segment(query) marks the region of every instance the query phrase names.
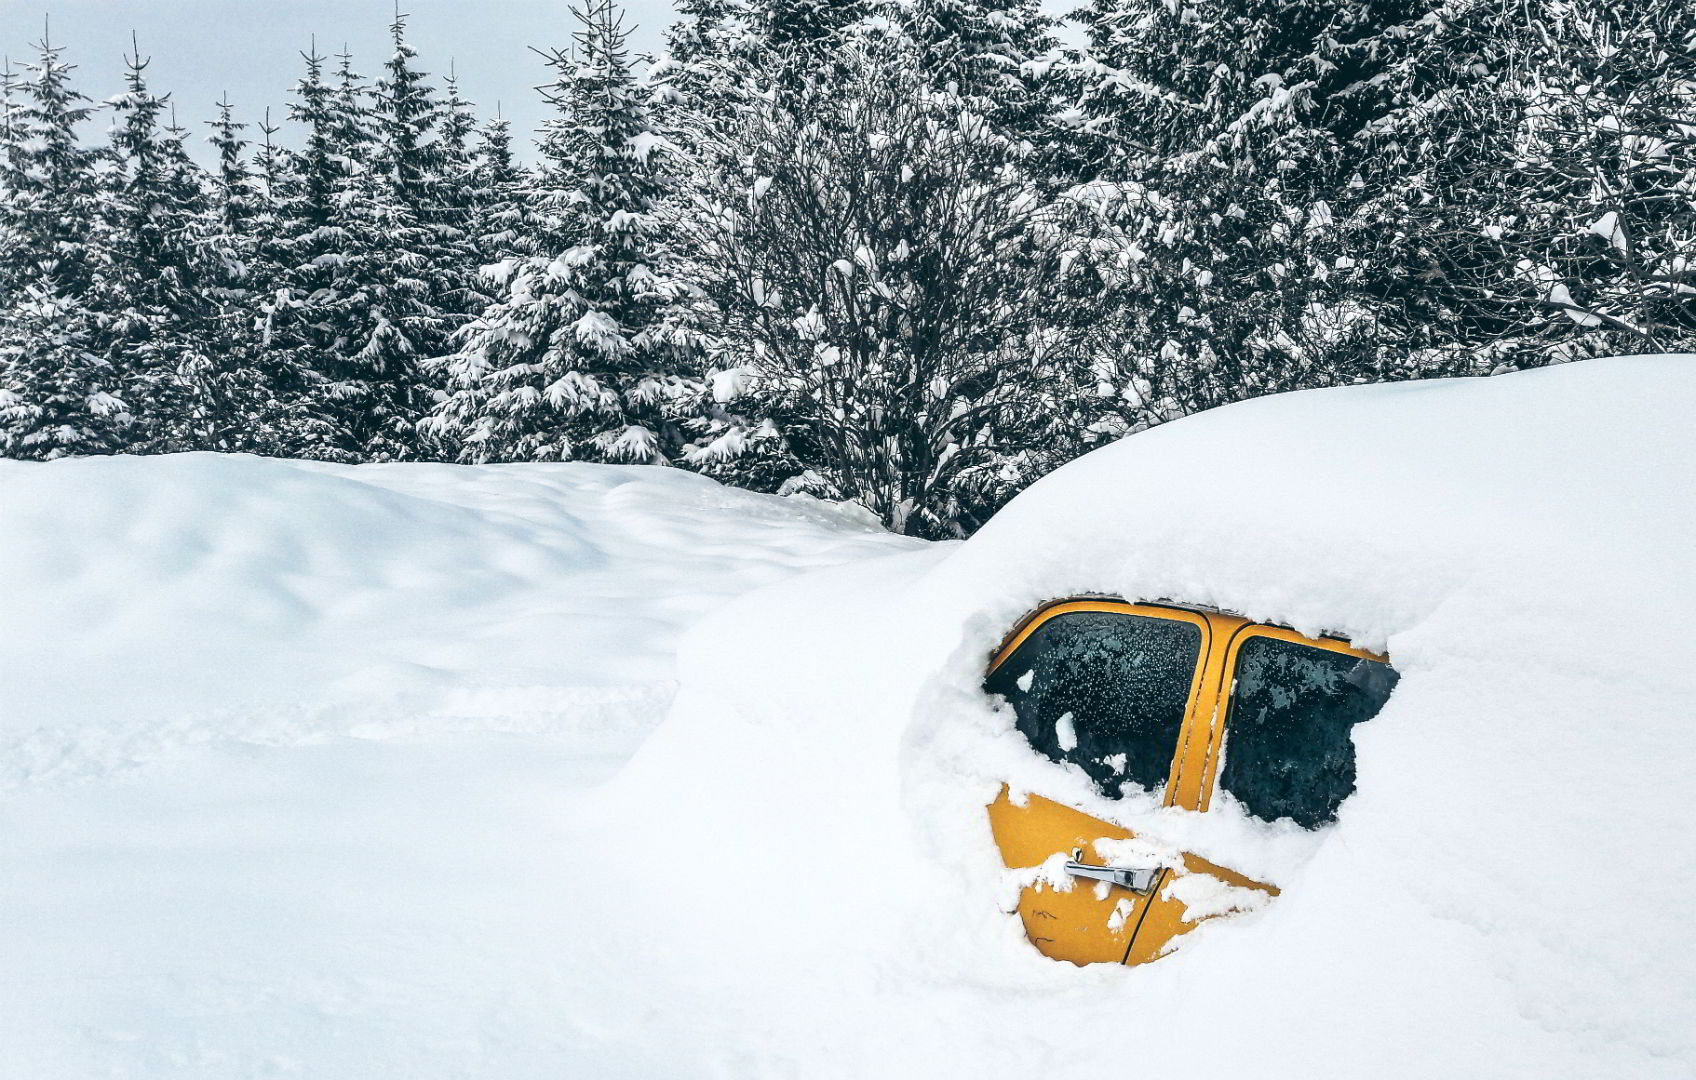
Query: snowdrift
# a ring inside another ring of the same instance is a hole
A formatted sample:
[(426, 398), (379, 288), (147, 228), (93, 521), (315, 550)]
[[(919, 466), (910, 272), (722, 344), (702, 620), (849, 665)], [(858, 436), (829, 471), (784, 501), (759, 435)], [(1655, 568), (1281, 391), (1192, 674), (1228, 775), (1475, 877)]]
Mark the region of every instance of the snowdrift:
[(270, 1076), (550, 1078), (590, 1074), (599, 1039), (573, 1022), (575, 995), (594, 993), (567, 950), (589, 921), (575, 893), (582, 796), (619, 766), (660, 718), (673, 693), (675, 640), (686, 626), (724, 599), (803, 571), (919, 545), (884, 533), (862, 515), (810, 501), (751, 495), (676, 470), (582, 465), (345, 467), (201, 454), (0, 464), (0, 1013), (0, 1075), (21, 1080)]
[[(923, 545), (888, 536), (836, 507), (739, 493), (677, 472), (580, 466), (326, 466), (214, 456), (0, 466), (0, 956), (0, 1038), (10, 1075), (175, 1077), (1028, 1076), (1175, 1071), (1202, 1077), (1687, 1077), (1696, 1071), (1696, 880), (1692, 649), (1677, 628), (1696, 602), (1688, 538), (1696, 533), (1696, 358), (1639, 356), (1486, 379), (1300, 393), (1245, 403), (1128, 438), (1041, 481), (966, 544)], [(1403, 678), (1382, 713), (1355, 731), (1359, 784), (1334, 827), (1315, 832), (1100, 799), (1083, 777), (1034, 754), (979, 685), (989, 651), (1018, 618), (1043, 600), (1083, 591), (1215, 606), (1389, 652)], [(1215, 853), (1283, 890), (1260, 911), (1200, 927), (1175, 955), (1136, 969), (1046, 961), (1025, 941), (983, 808), (1005, 782)]]
[(7, 594), (0, 608), (0, 784), (103, 773), (205, 739), (291, 744), (318, 736), (460, 730), (603, 735), (627, 751), (669, 701), (676, 638), (699, 615), (724, 599), (797, 572), (916, 544), (884, 534), (869, 516), (806, 499), (779, 499), (738, 491), (682, 471), (578, 464), (513, 466), (381, 465), (350, 467), (232, 455), (188, 454), (163, 457), (80, 459), (42, 465), (0, 461), (0, 560)]
[[(1596, 361), (1500, 378), (1302, 392), (1233, 406), (1126, 439), (1040, 481), (969, 542), (815, 574), (745, 597), (708, 618), (684, 643), (682, 693), (668, 720), (609, 788), (601, 810), (626, 826), (598, 864), (608, 880), (643, 883), (622, 897), (618, 972), (626, 986), (667, 988), (664, 1014), (640, 1023), (635, 999), (615, 992), (594, 1003), (621, 1037), (718, 1050), (723, 1071), (822, 1076), (901, 1074), (1024, 1076), (1092, 1070), (1262, 1076), (1677, 1077), (1696, 1072), (1696, 939), (1686, 904), (1696, 890), (1689, 777), (1696, 774), (1696, 651), (1676, 628), (1696, 603), (1689, 537), (1696, 533), (1696, 358), (1645, 357)], [(1383, 713), (1356, 731), (1359, 781), (1336, 826), (1318, 833), (1131, 806), (1097, 798), (1082, 777), (1035, 755), (978, 688), (987, 655), (1019, 617), (1045, 599), (1088, 592), (1206, 604), (1389, 652), (1403, 678)], [(1284, 895), (1254, 914), (1204, 926), (1175, 955), (1141, 969), (1077, 968), (1043, 959), (1023, 940), (983, 810), (1003, 781), (1169, 837), (1279, 884)], [(693, 867), (686, 882), (641, 869), (659, 862)]]

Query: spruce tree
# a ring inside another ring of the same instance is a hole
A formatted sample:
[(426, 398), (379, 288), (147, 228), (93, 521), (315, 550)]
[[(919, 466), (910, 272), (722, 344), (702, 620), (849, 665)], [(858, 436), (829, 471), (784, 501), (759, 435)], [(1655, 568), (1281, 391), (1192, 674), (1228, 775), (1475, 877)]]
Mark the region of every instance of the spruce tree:
[(23, 118), (18, 83), (10, 58), (6, 57), (0, 68), (0, 252), (11, 253), (0, 259), (0, 311), (21, 297), (28, 282), (24, 260), (17, 257), (26, 241), (21, 216), (14, 210), (13, 201), (26, 183), (25, 164), (26, 126)]
[(145, 450), (194, 449), (204, 419), (194, 393), (192, 371), (206, 364), (203, 335), (216, 307), (207, 273), (208, 206), (200, 172), (181, 146), (187, 132), (166, 121), (169, 97), (152, 93), (145, 74), (151, 60), (135, 52), (126, 58), (126, 89), (108, 102), (115, 114), (110, 153), (113, 167), (105, 173), (107, 263), (97, 275), (97, 305), (108, 317), (107, 357), (126, 382), (126, 399), (139, 422), (136, 434)]
[(485, 195), (480, 189), (473, 138), (478, 129), (472, 102), (466, 100), (461, 93), (456, 71), (451, 66), (445, 81), (440, 113), (440, 131), (435, 154), (435, 203), (440, 223), (452, 229), (454, 240), (467, 238)]
[(1043, 138), (1051, 111), (1046, 64), (1039, 62), (1057, 48), (1052, 19), (1044, 13), (1038, 0), (915, 0), (890, 6), (918, 47), (935, 84), (989, 103), (988, 119), (1014, 138)]
[(251, 143), (241, 136), (247, 125), (235, 120), (234, 108), (226, 94), (216, 105), (218, 117), (209, 123), (213, 133), (207, 138), (217, 153), (217, 170), (212, 177), (212, 202), (221, 233), (227, 237), (244, 235), (251, 220), (257, 211), (259, 199), (252, 170), (246, 152)]
[(100, 321), (77, 297), (56, 292), (50, 280), (44, 278), (9, 300), (0, 323), (0, 456), (45, 460), (71, 455), (115, 453), (129, 446), (132, 421), (119, 375), (102, 353)]
[(512, 151), (510, 121), (498, 115), (485, 124), (476, 156), (472, 183), (477, 194), (475, 223), (474, 254), (481, 264), (492, 264), (500, 260), (523, 254), (534, 254), (539, 225), (534, 211), (531, 187), (534, 178), (530, 172), (515, 162)]
[(723, 121), (741, 97), (739, 63), (755, 46), (757, 38), (752, 28), (753, 16), (747, 0), (680, 0), (676, 5), (677, 19), (667, 28), (665, 51), (649, 69), (649, 81), (655, 88), (663, 124), (676, 112), (687, 119), (683, 129), (704, 127)]
[(466, 461), (539, 460), (665, 461), (682, 449), (686, 436), (681, 424), (700, 408), (701, 386), (691, 375), (693, 339), (671, 320), (680, 287), (668, 277), (670, 256), (654, 215), (663, 193), (660, 162), (668, 147), (654, 129), (643, 91), (632, 70), (621, 18), (610, 0), (593, 0), (574, 12), (580, 23), (574, 55), (559, 51), (543, 54), (558, 77), (546, 93), (560, 114), (547, 125), (542, 144), (547, 163), (537, 209), (544, 218), (539, 253), (498, 264), (502, 298), (463, 332), (459, 351), (442, 366), (451, 388), (429, 427)]
[(66, 296), (78, 296), (87, 287), (100, 256), (94, 244), (100, 211), (95, 168), (103, 152), (82, 146), (77, 130), (94, 111), (89, 99), (70, 85), (72, 66), (62, 60), (63, 48), (42, 40), (36, 61), (26, 66), (24, 78), (13, 78), (18, 101), (7, 112), (7, 189), (4, 225), (12, 240), (0, 254), (6, 278), (16, 289), (40, 284)]
[(323, 78), (323, 57), (311, 51), (290, 114), (307, 129), (281, 207), (288, 223), (277, 299), (267, 309), (271, 340), (289, 354), (287, 366), (298, 374), (314, 414), (323, 418), (334, 435), (322, 452), (346, 460), (391, 460), (415, 455), (414, 425), (430, 401), (418, 364), (441, 340), (447, 321), (431, 303), (433, 269), (428, 255), (432, 242), (412, 206), (428, 198), (431, 179), (423, 158), (430, 152), (422, 137), (431, 119), (427, 91), (410, 72), (408, 51), (397, 30), (398, 85), (391, 76), (373, 94), (344, 49), (332, 86)]
[(88, 99), (70, 85), (72, 66), (64, 62), (61, 49), (44, 36), (36, 60), (14, 84), (16, 99), (6, 116), (5, 193), (0, 231), (7, 241), (0, 253), (5, 289), (0, 315), (0, 455), (38, 459), (117, 451), (129, 444), (133, 417), (125, 400), (125, 382), (105, 354), (105, 319), (86, 305), (95, 279), (104, 270), (96, 164), (101, 152), (81, 146), (76, 129), (92, 112)]
[(1688, 350), (1695, 341), (1696, 223), (1689, 206), (1696, 166), (1696, 10), (1670, 0), (1620, 6), (1585, 0), (1477, 10), (1442, 27), (1449, 53), (1465, 61), (1466, 79), (1449, 81), (1431, 100), (1438, 102), (1371, 136), (1382, 160), (1398, 154), (1406, 163), (1392, 181), (1371, 184), (1377, 193), (1358, 233), (1361, 262), (1397, 284), (1410, 301), (1409, 340), (1435, 356), (1470, 356), (1499, 370), (1602, 354)]

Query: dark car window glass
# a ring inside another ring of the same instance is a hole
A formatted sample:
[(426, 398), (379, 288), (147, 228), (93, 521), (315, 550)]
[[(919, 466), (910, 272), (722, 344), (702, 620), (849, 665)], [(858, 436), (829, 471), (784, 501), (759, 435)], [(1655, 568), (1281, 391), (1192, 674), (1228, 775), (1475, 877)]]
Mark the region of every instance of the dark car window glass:
[(1398, 678), (1387, 664), (1274, 638), (1256, 636), (1243, 643), (1238, 653), (1219, 787), (1239, 800), (1248, 812), (1267, 821), (1287, 817), (1309, 829), (1333, 821), (1340, 803), (1354, 790), (1356, 770), (1351, 728), (1379, 712)]
[(1018, 728), (1036, 749), (1055, 761), (1075, 762), (1106, 795), (1118, 797), (1126, 780), (1152, 791), (1166, 781), (1175, 750), (1200, 649), (1201, 633), (1194, 623), (1114, 612), (1073, 612), (1051, 618), (1035, 630), (985, 681), (986, 691), (1004, 696), (1016, 711)]

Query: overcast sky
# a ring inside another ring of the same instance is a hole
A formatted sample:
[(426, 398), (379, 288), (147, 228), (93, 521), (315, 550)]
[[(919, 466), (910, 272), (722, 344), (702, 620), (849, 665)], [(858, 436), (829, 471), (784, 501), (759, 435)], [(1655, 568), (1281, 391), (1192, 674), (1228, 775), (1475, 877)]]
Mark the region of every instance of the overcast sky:
[[(390, 53), (387, 32), (395, 0), (0, 0), (0, 50), (13, 59), (32, 57), (49, 12), (53, 42), (63, 45), (78, 88), (98, 100), (119, 91), (132, 28), (139, 36), (142, 56), (151, 56), (150, 82), (156, 91), (170, 91), (181, 122), (201, 132), (215, 113), (213, 103), (227, 90), (242, 119), (253, 122), (268, 104), (280, 118), (312, 34), (317, 33), (321, 52), (334, 53), (346, 42), (361, 73), (375, 77)], [(567, 46), (573, 25), (566, 0), (403, 0), (401, 10), (411, 13), (409, 37), (420, 53), (419, 66), (436, 76), (447, 71), (450, 60), (456, 65), (462, 88), (482, 116), (492, 115), (497, 101), (517, 132), (533, 131), (547, 109), (533, 88), (547, 79), (545, 66), (526, 46)], [(657, 52), (672, 14), (671, 0), (624, 0), (635, 50)]]
[[(124, 55), (130, 51), (131, 30), (137, 32), (142, 55), (153, 57), (148, 76), (155, 92), (170, 92), (181, 123), (195, 131), (196, 157), (207, 162), (212, 156), (200, 137), (220, 95), (227, 91), (241, 118), (253, 125), (269, 105), (276, 123), (285, 115), (289, 88), (301, 73), (301, 53), (317, 33), (321, 53), (336, 53), (346, 42), (361, 73), (375, 77), (390, 53), (387, 33), (395, 0), (0, 0), (0, 50), (14, 60), (32, 58), (49, 13), (53, 41), (64, 46), (78, 89), (99, 101), (121, 90)], [(477, 104), (479, 117), (493, 116), (497, 102), (524, 144), (548, 110), (534, 88), (547, 80), (547, 68), (526, 46), (566, 46), (573, 28), (567, 0), (402, 0), (401, 10), (410, 13), (409, 32), (423, 70), (439, 76), (455, 63), (463, 92)], [(658, 52), (672, 15), (672, 0), (623, 0), (635, 52)], [(86, 138), (104, 130), (108, 121), (103, 117), (83, 131)], [(1064, 0), (1050, 0), (1051, 11), (1077, 6)]]

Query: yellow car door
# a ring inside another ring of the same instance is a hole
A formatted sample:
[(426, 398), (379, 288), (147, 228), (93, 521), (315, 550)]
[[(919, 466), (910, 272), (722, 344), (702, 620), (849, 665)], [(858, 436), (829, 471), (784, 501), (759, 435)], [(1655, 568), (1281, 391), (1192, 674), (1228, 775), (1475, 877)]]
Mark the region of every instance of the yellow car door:
[[(1037, 752), (1078, 766), (1111, 798), (1127, 784), (1159, 794), (1163, 806), (1205, 811), (1217, 777), (1253, 813), (1292, 808), (1301, 825), (1340, 800), (1336, 732), (1347, 746), (1346, 789), (1352, 790), (1352, 744), (1347, 744), (1347, 727), (1375, 711), (1388, 689), (1382, 678), (1304, 728), (1302, 718), (1327, 702), (1326, 687), (1347, 689), (1348, 664), (1379, 659), (1338, 642), (1319, 643), (1316, 662), (1299, 650), (1315, 643), (1281, 628), (1258, 626), (1238, 617), (1169, 606), (1089, 599), (1054, 604), (1029, 617), (993, 658), (984, 689), (1009, 701), (1019, 729)], [(1044, 955), (1077, 963), (1142, 963), (1166, 954), (1175, 939), (1207, 918), (1254, 906), (1278, 890), (1195, 856), (1142, 842), (1128, 830), (1037, 795), (1016, 799), (1005, 788), (989, 809), (991, 828), (1006, 865), (1028, 878), (1017, 907), (1028, 937)], [(1225, 752), (1228, 713), (1239, 666), (1250, 676), (1244, 694), (1242, 751), (1233, 762)], [(1303, 770), (1316, 739), (1329, 766)], [(1289, 681), (1313, 683), (1295, 694), (1297, 708), (1271, 709), (1271, 703), (1292, 701)], [(1314, 788), (1315, 777), (1328, 778), (1330, 788)]]

